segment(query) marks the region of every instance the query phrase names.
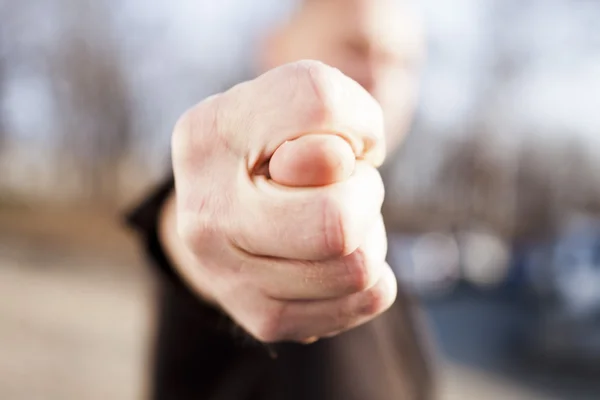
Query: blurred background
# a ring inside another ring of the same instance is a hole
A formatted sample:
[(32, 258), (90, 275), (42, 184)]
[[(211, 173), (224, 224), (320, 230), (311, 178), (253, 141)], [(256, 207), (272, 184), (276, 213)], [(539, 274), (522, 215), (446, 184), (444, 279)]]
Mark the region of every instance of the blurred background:
[[(421, 0), (428, 36), (428, 52), (417, 119), (402, 149), (384, 168), (388, 195), (385, 211), (390, 238), (390, 258), (401, 279), (422, 299), (434, 342), (444, 360), (444, 398), (600, 399), (600, 220), (596, 219), (600, 206), (600, 8), (598, 1), (556, 0), (455, 0), (451, 2)], [(294, 5), (292, 0), (177, 0), (102, 0), (0, 0), (0, 399), (144, 399), (149, 347), (153, 323), (153, 280), (132, 237), (122, 224), (122, 215), (168, 172), (170, 131), (178, 116), (193, 103), (254, 75), (256, 45), (272, 24), (287, 15)]]

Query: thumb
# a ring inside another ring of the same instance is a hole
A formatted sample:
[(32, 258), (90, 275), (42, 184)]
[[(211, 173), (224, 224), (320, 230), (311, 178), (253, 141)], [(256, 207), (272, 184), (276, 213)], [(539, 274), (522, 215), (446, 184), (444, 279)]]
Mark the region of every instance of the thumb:
[(283, 144), (277, 149), (270, 160), (269, 171), (272, 180), (281, 185), (292, 187), (324, 186), (345, 180), (353, 173), (356, 160), (354, 151), (348, 142), (340, 137), (332, 134), (309, 134)]

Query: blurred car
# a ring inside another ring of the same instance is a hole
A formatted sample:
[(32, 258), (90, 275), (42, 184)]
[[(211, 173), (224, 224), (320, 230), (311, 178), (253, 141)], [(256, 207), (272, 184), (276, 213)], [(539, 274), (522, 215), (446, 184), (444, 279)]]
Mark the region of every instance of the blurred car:
[(578, 216), (569, 219), (554, 238), (546, 241), (508, 244), (485, 231), (466, 231), (450, 233), (437, 232), (405, 237), (398, 235), (390, 237), (390, 258), (398, 273), (399, 279), (423, 301), (426, 314), (433, 326), (438, 345), (443, 354), (452, 361), (491, 373), (503, 375), (550, 398), (569, 399), (596, 399), (600, 397), (600, 283), (600, 220)]

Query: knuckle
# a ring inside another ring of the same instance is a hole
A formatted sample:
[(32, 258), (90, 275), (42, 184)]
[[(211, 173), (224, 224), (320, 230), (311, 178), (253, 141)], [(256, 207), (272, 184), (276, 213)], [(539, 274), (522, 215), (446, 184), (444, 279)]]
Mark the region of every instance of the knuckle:
[[(369, 203), (376, 207), (379, 211), (384, 201), (385, 197), (385, 185), (380, 172), (377, 168), (370, 166), (364, 166), (361, 170), (364, 174), (364, 180), (362, 181), (365, 187), (355, 188), (352, 189), (355, 195), (362, 193), (369, 198), (373, 200)], [(359, 193), (355, 192), (360, 191)]]
[(374, 268), (370, 265), (366, 256), (362, 249), (357, 249), (355, 252), (343, 258), (343, 262), (345, 269), (347, 289), (352, 293), (362, 292), (373, 286), (376, 282), (378, 277)]
[(361, 312), (366, 315), (374, 315), (379, 313), (387, 307), (388, 303), (388, 297), (385, 291), (378, 286), (374, 286), (374, 287), (364, 292), (364, 300), (361, 308)]
[(250, 330), (250, 333), (258, 340), (265, 343), (273, 343), (285, 339), (285, 334), (283, 329), (284, 325), (283, 322), (284, 320), (285, 306), (282, 302), (272, 306), (271, 305), (270, 309), (262, 313), (257, 319), (255, 323)]
[(328, 257), (343, 257), (349, 255), (358, 249), (364, 236), (364, 233), (361, 228), (361, 222), (353, 210), (352, 200), (338, 194), (324, 195), (323, 206), (323, 235), (324, 251)]
[(383, 185), (378, 177), (376, 184), (359, 187), (355, 187), (351, 190), (345, 190), (340, 186), (333, 190), (323, 194), (320, 200), (321, 214), (320, 230), (321, 248), (325, 258), (337, 258), (350, 255), (364, 243), (368, 230), (373, 225), (373, 221), (380, 216), (382, 203), (385, 195)]
[(347, 256), (356, 251), (364, 241), (367, 229), (380, 214), (385, 195), (385, 189), (381, 176), (377, 170), (373, 168), (369, 175), (363, 175), (361, 179), (350, 184), (339, 185), (323, 193), (320, 200), (321, 212), (321, 239), (322, 250), (325, 256), (330, 258)]
[(342, 204), (335, 198), (331, 196), (324, 196), (322, 202), (322, 246), (326, 257), (341, 257), (349, 254), (346, 235), (348, 223), (346, 213)]
[(202, 159), (206, 156), (206, 150), (210, 150), (210, 138), (216, 137), (214, 134), (217, 129), (218, 105), (218, 95), (210, 97), (193, 107), (184, 112), (176, 122), (171, 139), (171, 143), (174, 163), (176, 163), (187, 160), (191, 161)]
[(339, 72), (335, 69), (319, 61), (301, 61), (296, 64), (296, 72), (298, 75), (298, 80), (303, 87), (308, 93), (306, 97), (308, 99), (307, 106), (308, 119), (313, 123), (320, 125), (326, 124), (333, 119), (335, 110), (335, 94), (336, 82), (339, 78)]

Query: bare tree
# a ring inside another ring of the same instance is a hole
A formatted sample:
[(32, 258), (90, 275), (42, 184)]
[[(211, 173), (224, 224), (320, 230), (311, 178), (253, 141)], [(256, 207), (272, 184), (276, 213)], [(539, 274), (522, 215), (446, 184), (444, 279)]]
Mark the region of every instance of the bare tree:
[(101, 4), (82, 3), (72, 0), (63, 0), (64, 5), (78, 11), (72, 15), (76, 18), (70, 20), (70, 31), (63, 39), (58, 52), (54, 57), (51, 64), (56, 96), (61, 109), (62, 139), (64, 152), (73, 159), (78, 168), (78, 173), (81, 184), (90, 200), (99, 205), (112, 206), (116, 200), (115, 193), (118, 187), (119, 166), (123, 158), (130, 149), (131, 131), (131, 106), (123, 75), (118, 62), (118, 54), (115, 44), (106, 28), (108, 24), (108, 12)]
[[(12, 14), (11, 9), (14, 7), (9, 0), (0, 0), (0, 105), (5, 97), (8, 62), (8, 48), (9, 46), (8, 41), (10, 24), (9, 20)], [(7, 136), (4, 109), (0, 106), (0, 156), (3, 155), (5, 141)]]
[[(5, 96), (6, 74), (6, 60), (3, 56), (2, 48), (0, 48), (0, 104)], [(4, 146), (7, 135), (7, 129), (5, 121), (4, 109), (0, 106), (0, 157), (2, 157), (4, 150)]]

